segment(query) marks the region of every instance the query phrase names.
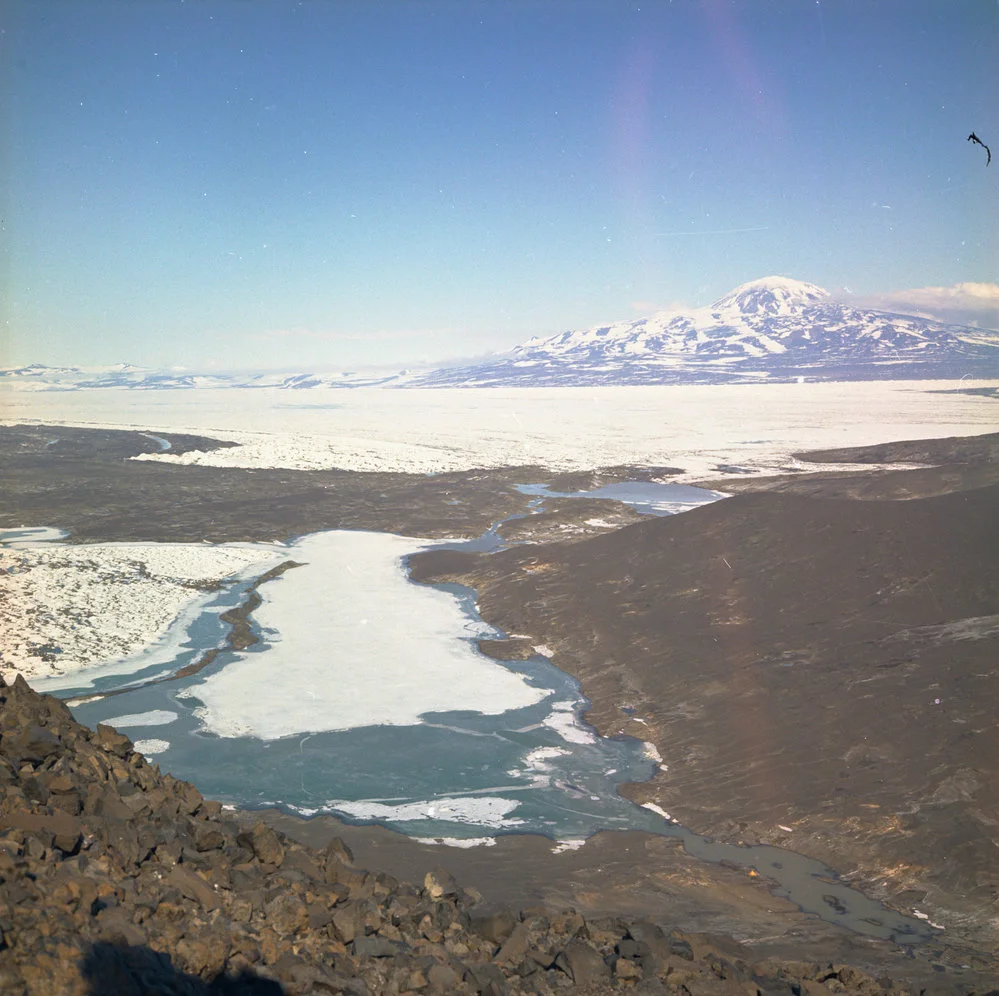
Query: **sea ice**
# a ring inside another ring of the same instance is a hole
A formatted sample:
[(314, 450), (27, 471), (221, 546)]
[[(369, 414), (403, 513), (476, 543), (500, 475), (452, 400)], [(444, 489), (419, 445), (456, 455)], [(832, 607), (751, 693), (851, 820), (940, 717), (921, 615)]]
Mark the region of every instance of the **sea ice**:
[[(947, 381), (872, 381), (850, 383), (691, 385), (686, 386), (387, 390), (374, 388), (325, 391), (337, 407), (316, 409), (316, 392), (246, 389), (137, 391), (3, 392), (1, 405), (8, 424), (36, 422), (131, 428), (154, 432), (187, 431), (236, 442), (240, 446), (207, 452), (145, 454), (142, 459), (213, 466), (324, 468), (422, 473), (529, 464), (568, 469), (632, 464), (682, 467), (672, 481), (689, 482), (717, 476), (717, 465), (737, 463), (755, 474), (780, 472), (790, 464), (792, 453), (806, 449), (871, 444), (894, 440), (991, 432), (995, 425), (994, 400), (981, 396), (939, 393), (955, 384)], [(961, 387), (990, 386), (993, 382), (965, 382)]]

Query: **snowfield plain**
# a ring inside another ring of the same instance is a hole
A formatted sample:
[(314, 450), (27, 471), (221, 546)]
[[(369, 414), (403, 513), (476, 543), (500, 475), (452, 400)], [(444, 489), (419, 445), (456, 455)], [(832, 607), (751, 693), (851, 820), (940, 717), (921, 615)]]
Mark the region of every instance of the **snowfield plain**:
[(683, 467), (676, 481), (684, 484), (716, 474), (717, 464), (738, 464), (757, 473), (776, 473), (794, 466), (793, 451), (988, 432), (999, 422), (994, 399), (939, 391), (994, 385), (990, 382), (871, 382), (758, 385), (489, 389), (318, 389), (301, 391), (253, 389), (138, 391), (112, 389), (62, 392), (1, 392), (2, 421), (137, 429), (154, 432), (191, 432), (239, 443), (239, 447), (203, 453), (145, 455), (142, 459), (221, 466), (434, 473), (484, 467), (539, 465), (557, 470), (633, 464)]
[[(163, 640), (182, 611), (203, 599), (203, 592), (220, 581), (266, 570), (274, 556), (248, 545), (162, 544), (101, 544), (19, 543), (0, 547), (0, 673), (9, 682), (19, 672), (36, 687), (39, 680), (65, 675), (103, 662), (127, 660)], [(59, 686), (56, 679), (46, 690)]]
[[(999, 416), (995, 399), (953, 391), (992, 386), (992, 382), (906, 382), (594, 388), (399, 390), (377, 389), (285, 391), (248, 389), (139, 391), (0, 392), (0, 422), (124, 428), (161, 433), (192, 432), (239, 443), (236, 447), (208, 452), (148, 454), (141, 459), (223, 466), (433, 473), (482, 467), (538, 465), (558, 470), (634, 464), (683, 468), (673, 481), (692, 482), (722, 473), (721, 465), (760, 475), (809, 468), (791, 455), (799, 450), (870, 444), (905, 439), (984, 433), (995, 429)], [(54, 689), (72, 671), (126, 658), (161, 640), (173, 620), (198, 597), (197, 588), (253, 568), (259, 574), (274, 564), (275, 549), (197, 544), (108, 544), (76, 546), (71, 543), (0, 545), (0, 663), (7, 678), (17, 671)], [(46, 660), (34, 650), (55, 644), (62, 652)]]

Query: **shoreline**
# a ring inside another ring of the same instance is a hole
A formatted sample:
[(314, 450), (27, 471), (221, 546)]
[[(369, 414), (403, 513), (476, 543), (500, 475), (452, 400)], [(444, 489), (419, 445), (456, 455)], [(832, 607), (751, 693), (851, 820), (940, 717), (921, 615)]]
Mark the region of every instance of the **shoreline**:
[[(109, 698), (196, 674), (211, 663), (224, 649), (241, 650), (257, 642), (257, 637), (252, 633), (249, 615), (262, 603), (258, 590), (261, 584), (279, 577), (291, 568), (302, 565), (290, 560), (271, 568), (254, 580), (243, 592), (243, 599), (239, 605), (220, 614), (219, 618), (230, 627), (222, 645), (205, 650), (195, 662), (184, 666), (170, 674), (160, 676), (135, 684), (105, 692), (74, 697), (73, 704), (78, 705)], [(733, 851), (731, 858), (749, 878), (755, 878), (771, 892), (778, 887), (778, 883), (758, 876), (755, 866), (766, 859), (761, 852), (759, 856), (749, 853), (743, 854)], [(522, 640), (515, 638), (512, 642), (513, 657), (502, 653), (506, 641), (482, 637), (475, 641), (480, 646), (485, 643), (491, 651), (485, 655), (495, 660), (523, 658)], [(585, 844), (585, 840), (567, 842), (555, 837), (545, 837), (552, 844), (552, 853), (556, 854), (566, 849), (567, 845), (579, 846)], [(616, 792), (622, 798), (633, 802), (637, 805), (644, 805), (632, 799), (628, 790), (634, 783), (623, 782), (616, 786)], [(629, 739), (645, 744), (645, 752), (662, 764), (655, 747), (644, 741), (642, 737), (628, 734)], [(695, 852), (706, 847), (709, 851), (715, 846), (709, 842), (696, 840), (694, 835), (690, 835), (694, 848), (686, 847), (692, 858)], [(800, 863), (799, 857), (790, 853), (773, 867), (780, 868), (794, 857), (794, 863)], [(864, 901), (860, 895), (852, 896), (844, 893), (842, 900), (851, 904)], [(834, 878), (840, 878), (832, 869), (816, 868), (811, 875), (828, 873)], [(727, 861), (722, 857), (711, 858), (701, 854), (700, 859), (723, 864)], [(793, 888), (805, 891), (806, 878), (798, 878)], [(853, 929), (863, 931), (858, 912), (853, 914), (857, 924)], [(644, 807), (662, 813), (661, 808), (650, 802)], [(455, 842), (452, 846), (473, 846), (470, 842)], [(910, 930), (915, 929), (916, 921), (912, 922), (903, 929)], [(676, 831), (686, 837), (688, 832), (677, 826)], [(486, 838), (491, 846), (495, 845), (495, 836)], [(837, 907), (843, 915), (847, 913), (847, 906)], [(903, 911), (888, 909), (885, 913), (898, 912), (905, 916)], [(868, 916), (878, 916), (878, 911), (874, 909)], [(663, 814), (669, 823), (673, 823), (672, 818)], [(422, 838), (411, 836), (418, 842)], [(590, 834), (584, 839), (589, 839), (595, 834)], [(440, 839), (439, 843), (451, 843)], [(821, 906), (812, 911), (821, 911)], [(668, 838), (672, 834), (664, 833)]]
[(272, 568), (256, 579), (246, 590), (246, 598), (239, 605), (220, 614), (219, 618), (231, 627), (224, 639), (224, 645), (206, 649), (194, 662), (183, 666), (171, 674), (157, 677), (135, 684), (89, 695), (72, 696), (72, 704), (76, 705), (121, 695), (154, 685), (182, 679), (196, 674), (211, 664), (219, 654), (228, 651), (240, 651), (256, 643), (260, 639), (253, 633), (249, 616), (263, 601), (256, 588), (261, 584), (281, 576), (285, 571), (303, 565), (289, 560)]
[(252, 551), (237, 546), (111, 542), (88, 544), (20, 541), (11, 546), (0, 544), (0, 591), (4, 596), (0, 619), (3, 649), (0, 672), (11, 681), (19, 673), (32, 682), (51, 682), (121, 663), (169, 644), (169, 635), (198, 602), (259, 563), (274, 559), (274, 551)]
[[(792, 918), (787, 954), (774, 956), (724, 935), (696, 932), (672, 918), (722, 903), (731, 910), (739, 899), (728, 888), (708, 889), (688, 881), (683, 910), (670, 905), (668, 917), (584, 916), (560, 903), (484, 914), (480, 894), (437, 865), (407, 881), (372, 864), (337, 837), (318, 847), (306, 847), (247, 814), (230, 815), (190, 784), (163, 774), (136, 752), (129, 738), (99, 724), (95, 732), (77, 724), (59, 701), (33, 692), (21, 678), (9, 687), (0, 678), (0, 712), (6, 724), (26, 733), (2, 738), (3, 766), (14, 774), (0, 819), (4, 867), (0, 895), (7, 909), (0, 974), (19, 991), (75, 991), (101, 967), (103, 989), (119, 991), (123, 970), (141, 988), (151, 975), (192, 988), (192, 974), (226, 988), (272, 986), (274, 979), (291, 991), (315, 987), (363, 993), (421, 989), (547, 994), (570, 991), (590, 993), (679, 986), (706, 995), (745, 981), (747, 991), (799, 988), (833, 979), (833, 990), (863, 995), (886, 987), (899, 996), (938, 987), (947, 965), (869, 945), (845, 944), (841, 931), (823, 943), (807, 923)], [(592, 882), (596, 887), (634, 884), (625, 872), (639, 864), (636, 834), (608, 839), (611, 880)], [(946, 979), (967, 994), (987, 977), (966, 965)], [(522, 851), (507, 853), (527, 872), (531, 856)], [(670, 855), (644, 852), (657, 866)], [(800, 961), (803, 937), (813, 960)], [(668, 900), (682, 894), (675, 889), (655, 895)], [(52, 795), (42, 778), (63, 790)]]

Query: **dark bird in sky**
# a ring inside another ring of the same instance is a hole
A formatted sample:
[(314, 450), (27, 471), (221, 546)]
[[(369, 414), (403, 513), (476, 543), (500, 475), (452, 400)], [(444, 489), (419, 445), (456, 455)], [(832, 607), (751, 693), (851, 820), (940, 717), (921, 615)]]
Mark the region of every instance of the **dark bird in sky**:
[(973, 131), (968, 137), (968, 141), (971, 141), (983, 147), (987, 153), (987, 167), (991, 161), (991, 152), (989, 147), (983, 142), (977, 136)]

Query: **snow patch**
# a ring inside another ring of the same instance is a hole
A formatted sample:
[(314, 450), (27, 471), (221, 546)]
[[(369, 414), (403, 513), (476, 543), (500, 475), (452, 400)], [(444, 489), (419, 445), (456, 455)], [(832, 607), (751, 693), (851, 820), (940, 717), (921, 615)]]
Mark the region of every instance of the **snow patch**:
[(651, 802), (642, 803), (642, 808), (652, 811), (671, 823), (675, 822), (674, 818), (662, 808), (656, 804)]
[(435, 845), (466, 849), (478, 847), (490, 847), (496, 845), (496, 837), (476, 837), (466, 838), (444, 837), (413, 837), (414, 841), (427, 845)]
[(655, 745), (649, 742), (643, 742), (643, 753), (648, 759), (653, 761), (658, 765), (663, 766), (663, 759)]
[[(165, 638), (184, 609), (209, 601), (203, 590), (227, 579), (234, 580), (266, 569), (276, 559), (274, 547), (248, 544), (219, 546), (188, 543), (147, 543), (55, 544), (48, 541), (0, 546), (0, 643), (4, 647), (2, 670), (6, 679), (19, 671), (36, 690), (49, 691), (86, 683), (95, 672), (90, 666), (107, 661), (123, 662)], [(133, 664), (125, 664), (118, 673), (136, 669)]]
[(552, 855), (577, 850), (584, 846), (586, 842), (585, 839), (567, 839), (557, 841), (551, 850)]

